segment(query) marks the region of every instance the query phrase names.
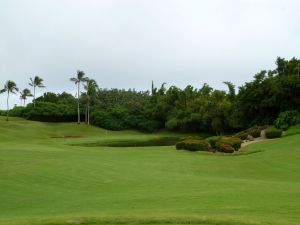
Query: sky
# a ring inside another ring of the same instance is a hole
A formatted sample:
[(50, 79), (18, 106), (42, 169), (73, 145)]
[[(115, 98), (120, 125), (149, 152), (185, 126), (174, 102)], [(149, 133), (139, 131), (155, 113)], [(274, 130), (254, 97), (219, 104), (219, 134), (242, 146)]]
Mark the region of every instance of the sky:
[[(183, 89), (188, 83), (199, 89), (205, 82), (217, 89), (227, 89), (222, 81), (231, 81), (238, 86), (251, 79), (258, 72), (263, 69), (274, 69), (277, 56), (286, 58), (299, 57), (300, 49), (300, 1), (295, 0), (129, 0), (0, 0), (0, 89), (8, 79), (15, 81), (20, 89), (28, 88), (29, 78), (37, 75), (43, 78), (46, 88), (37, 90), (37, 96), (46, 91), (57, 92), (67, 91), (75, 95), (76, 86), (68, 80), (75, 75), (77, 70), (83, 70), (88, 77), (95, 79), (101, 88), (134, 88), (138, 90), (150, 89), (152, 79), (157, 86), (166, 81), (167, 86), (175, 85)], [(11, 97), (9, 105), (20, 104), (19, 94)], [(6, 94), (1, 94), (0, 99), (0, 108), (6, 108)]]

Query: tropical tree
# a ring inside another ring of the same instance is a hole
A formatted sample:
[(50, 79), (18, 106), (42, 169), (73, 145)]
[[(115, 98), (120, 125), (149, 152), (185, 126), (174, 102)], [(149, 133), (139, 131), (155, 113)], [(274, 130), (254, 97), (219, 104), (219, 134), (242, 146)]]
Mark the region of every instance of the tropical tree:
[(19, 90), (17, 87), (16, 83), (10, 80), (8, 80), (5, 84), (3, 89), (1, 91), (0, 89), (0, 94), (6, 92), (7, 92), (7, 116), (6, 120), (8, 121), (9, 115), (9, 99), (10, 93), (15, 94), (16, 94), (17, 90), (18, 92)]
[(36, 100), (35, 93), (36, 87), (40, 88), (44, 88), (45, 86), (43, 84), (43, 79), (37, 76), (33, 77), (35, 78), (30, 78), (30, 82), (29, 85), (33, 87), (33, 95), (34, 99), (33, 104), (34, 102), (34, 108), (35, 106), (35, 98)]
[(231, 101), (235, 101), (234, 100), (236, 96), (235, 91), (235, 86), (232, 82), (226, 81), (227, 82), (223, 82), (226, 86), (227, 84), (228, 90), (229, 88), (228, 96)]
[(85, 73), (82, 71), (78, 70), (77, 72), (77, 76), (72, 78), (70, 78), (70, 81), (74, 82), (78, 89), (77, 95), (77, 99), (78, 103), (77, 106), (78, 110), (77, 108), (78, 114), (78, 124), (80, 124), (80, 85), (82, 82), (86, 82), (88, 79), (88, 77), (85, 77)]
[(33, 96), (30, 91), (30, 90), (26, 88), (27, 89), (25, 89), (21, 92), (20, 93), (20, 98), (23, 102), (23, 103), (25, 107), (25, 103), (27, 99), (27, 97), (33, 97)]
[(87, 110), (86, 108), (87, 114), (87, 124), (90, 124), (90, 104), (91, 102), (95, 97), (99, 88), (96, 81), (92, 79), (86, 79), (86, 84), (84, 86), (85, 91), (86, 89), (87, 103)]

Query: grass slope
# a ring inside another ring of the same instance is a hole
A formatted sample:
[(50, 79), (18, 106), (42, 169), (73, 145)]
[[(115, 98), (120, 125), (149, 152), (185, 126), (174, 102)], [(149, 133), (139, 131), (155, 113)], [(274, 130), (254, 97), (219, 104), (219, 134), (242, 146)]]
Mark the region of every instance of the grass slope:
[[(0, 116), (0, 224), (57, 224), (61, 225), (70, 224), (218, 224), (280, 224), (284, 225), (300, 223), (300, 127), (295, 127), (282, 139), (253, 144), (246, 147), (243, 151), (257, 153), (240, 155), (234, 157), (181, 151), (176, 151), (173, 146), (124, 148), (108, 147), (91, 147), (73, 146), (79, 143), (125, 139), (145, 139), (172, 134), (167, 133), (157, 135), (140, 133), (132, 131), (114, 132), (72, 123), (56, 124), (34, 122), (14, 118), (8, 123)], [(77, 135), (84, 137), (75, 139), (51, 138), (52, 136)]]

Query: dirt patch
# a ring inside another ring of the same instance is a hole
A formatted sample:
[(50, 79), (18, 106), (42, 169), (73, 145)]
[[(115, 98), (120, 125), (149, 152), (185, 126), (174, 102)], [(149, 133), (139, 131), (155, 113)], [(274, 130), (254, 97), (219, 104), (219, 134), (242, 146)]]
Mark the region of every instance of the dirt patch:
[(241, 144), (241, 148), (247, 147), (246, 146), (251, 144), (254, 143), (265, 141), (270, 141), (278, 139), (279, 138), (270, 139), (259, 137), (260, 138), (256, 138), (252, 141), (248, 141), (244, 142)]

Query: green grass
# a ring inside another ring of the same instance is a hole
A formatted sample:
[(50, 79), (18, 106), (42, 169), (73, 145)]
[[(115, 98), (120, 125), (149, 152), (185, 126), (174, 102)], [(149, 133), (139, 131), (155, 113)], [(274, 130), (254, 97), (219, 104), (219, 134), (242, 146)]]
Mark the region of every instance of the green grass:
[[(300, 127), (294, 127), (281, 139), (252, 144), (243, 149), (241, 154), (234, 157), (218, 154), (178, 151), (172, 146), (132, 147), (124, 148), (99, 146), (93, 147), (76, 146), (84, 143), (113, 142), (120, 140), (145, 140), (161, 137), (179, 136), (171, 133), (145, 134), (133, 131), (114, 132), (72, 123), (60, 123), (56, 124), (35, 122), (14, 118), (8, 123), (0, 116), (0, 225), (21, 224), (31, 225), (42, 224), (53, 225), (80, 224), (84, 225), (99, 224), (217, 224), (222, 225), (233, 224), (237, 225), (248, 224), (296, 225), (300, 223)], [(84, 136), (81, 138), (50, 138), (65, 135)]]

